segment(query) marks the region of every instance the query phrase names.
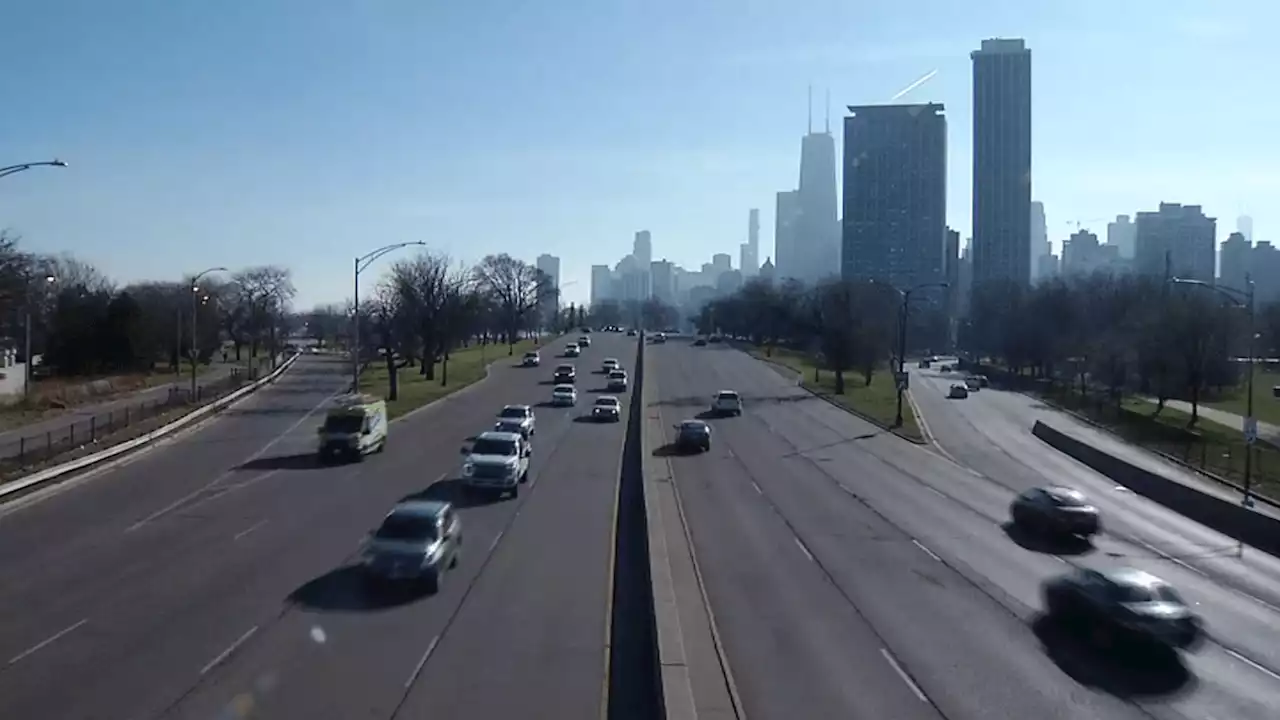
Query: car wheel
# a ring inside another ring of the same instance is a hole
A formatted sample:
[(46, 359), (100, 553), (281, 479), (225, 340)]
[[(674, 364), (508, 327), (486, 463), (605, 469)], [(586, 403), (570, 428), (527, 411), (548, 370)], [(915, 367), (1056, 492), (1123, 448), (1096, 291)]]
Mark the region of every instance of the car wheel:
[(450, 559), (449, 568), (452, 569), (457, 567), (460, 561), (461, 550), (460, 547), (460, 541), (455, 547), (454, 551)]
[(443, 575), (443, 571), (438, 570), (424, 578), (423, 585), (425, 591), (430, 594), (435, 594), (441, 591)]
[(512, 499), (518, 499), (520, 491), (518, 485), (510, 488), (510, 495)]
[(528, 469), (521, 474), (519, 481), (521, 483), (527, 483), (529, 478)]

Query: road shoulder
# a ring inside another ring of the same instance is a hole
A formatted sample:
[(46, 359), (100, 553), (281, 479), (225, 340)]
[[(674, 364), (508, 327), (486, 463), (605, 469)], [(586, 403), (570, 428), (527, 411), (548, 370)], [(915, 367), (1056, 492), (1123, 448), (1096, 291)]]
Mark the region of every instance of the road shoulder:
[(656, 373), (647, 373), (644, 380), (643, 467), (653, 597), (665, 715), (668, 720), (724, 719), (741, 717), (731, 674), (724, 663), (713, 614), (709, 606), (688, 533), (669, 461), (653, 454), (665, 443), (666, 434), (659, 406)]

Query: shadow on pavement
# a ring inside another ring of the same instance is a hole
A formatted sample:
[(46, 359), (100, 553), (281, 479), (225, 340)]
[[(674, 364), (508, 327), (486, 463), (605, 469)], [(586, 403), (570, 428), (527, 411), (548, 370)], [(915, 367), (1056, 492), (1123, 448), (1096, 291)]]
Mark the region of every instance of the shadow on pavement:
[(597, 387), (587, 391), (593, 394), (607, 394), (615, 391), (611, 391), (606, 387)]
[(237, 469), (244, 470), (303, 470), (321, 467), (316, 453), (301, 454), (256, 458), (240, 465)]
[(307, 610), (323, 612), (339, 612), (376, 611), (390, 609), (414, 602), (428, 595), (424, 586), (411, 584), (395, 585), (368, 582), (359, 566), (350, 565), (335, 569), (302, 585), (291, 593), (288, 598), (289, 602)]
[(653, 450), (652, 456), (657, 457), (675, 457), (695, 454), (693, 452), (681, 449), (676, 443), (667, 443)]
[(313, 407), (259, 407), (257, 408), (232, 408), (225, 410), (221, 413), (224, 417), (249, 416), (302, 416), (311, 411)]
[(1125, 699), (1163, 698), (1191, 692), (1197, 684), (1196, 678), (1188, 669), (1177, 652), (1167, 648), (1133, 647), (1120, 645), (1104, 648), (1089, 642), (1087, 632), (1064, 621), (1042, 613), (1031, 620), (1031, 629), (1042, 644), (1047, 656), (1066, 674), (1081, 685)]
[(400, 502), (423, 500), (428, 500), (449, 502), (457, 509), (480, 507), (494, 504), (500, 501), (499, 496), (476, 491), (467, 487), (461, 479), (453, 478), (445, 478), (434, 483), (424, 489), (401, 498)]
[(545, 386), (556, 385), (557, 383), (553, 380), (540, 380), (538, 384)]
[(1076, 536), (1054, 536), (1044, 533), (1037, 533), (1026, 528), (1010, 522), (1001, 523), (1001, 528), (1009, 539), (1022, 548), (1034, 552), (1053, 555), (1076, 556), (1091, 553), (1096, 549), (1089, 539)]

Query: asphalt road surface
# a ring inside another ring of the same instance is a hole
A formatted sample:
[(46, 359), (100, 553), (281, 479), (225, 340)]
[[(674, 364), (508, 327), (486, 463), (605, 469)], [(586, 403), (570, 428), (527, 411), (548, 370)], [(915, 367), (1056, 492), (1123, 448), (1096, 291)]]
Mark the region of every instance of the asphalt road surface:
[[(650, 348), (648, 383), (655, 383), (666, 426), (705, 410), (714, 391), (728, 387), (744, 394), (746, 411), (742, 417), (713, 420), (714, 448), (705, 455), (671, 457), (674, 474), (731, 672), (748, 718), (824, 717), (989, 719), (996, 718), (1275, 718), (1280, 707), (1280, 681), (1266, 646), (1274, 653), (1280, 621), (1274, 608), (1140, 547), (1110, 536), (1077, 555), (1010, 536), (1004, 528), (1012, 487), (1028, 481), (968, 469), (938, 453), (900, 440), (795, 387), (792, 377), (731, 348), (673, 343)], [(1039, 615), (1041, 581), (1069, 570), (1072, 564), (1095, 567), (1126, 565), (1146, 566), (1174, 582), (1208, 619), (1213, 641), (1179, 658), (1107, 656)]]
[[(391, 718), (443, 713), (456, 717), (598, 718), (603, 700), (613, 510), (625, 425), (574, 422), (603, 378), (589, 373), (608, 355), (630, 366), (635, 339), (597, 334), (596, 344), (578, 360), (582, 401), (578, 410), (539, 408), (530, 480), (519, 496), (481, 505), (464, 501), (455, 481), (465, 438), (489, 428), (503, 403), (537, 403), (550, 397), (551, 351), (542, 369), (520, 369), (503, 359), (488, 380), (392, 426), (387, 452), (350, 465), (319, 467), (313, 460), (314, 434), (327, 400), (345, 387), (347, 365), (339, 358), (304, 357), (281, 381), (193, 433), (83, 482), (0, 509), (0, 706), (0, 717), (95, 718)], [(436, 596), (362, 591), (353, 567), (361, 540), (395, 501), (422, 494), (459, 500), (464, 527), (463, 558)]]

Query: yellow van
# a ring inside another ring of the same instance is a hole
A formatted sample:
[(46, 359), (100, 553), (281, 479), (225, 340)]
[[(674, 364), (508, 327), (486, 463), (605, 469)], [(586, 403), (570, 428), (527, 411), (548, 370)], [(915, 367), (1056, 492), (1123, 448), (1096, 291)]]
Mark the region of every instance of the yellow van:
[(323, 424), (316, 430), (319, 437), (318, 451), (321, 462), (330, 462), (340, 457), (351, 460), (362, 460), (364, 455), (384, 450), (387, 442), (388, 428), (387, 410), (385, 400), (365, 393), (340, 396), (328, 410)]

